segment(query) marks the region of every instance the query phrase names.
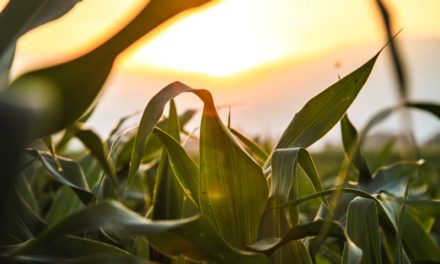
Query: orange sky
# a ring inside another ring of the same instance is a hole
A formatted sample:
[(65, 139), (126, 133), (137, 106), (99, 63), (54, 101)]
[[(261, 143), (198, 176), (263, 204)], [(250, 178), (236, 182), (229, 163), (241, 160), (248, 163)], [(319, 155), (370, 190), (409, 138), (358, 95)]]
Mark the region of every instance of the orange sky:
[[(377, 12), (372, 4), (374, 0), (313, 0), (309, 1), (293, 0), (222, 0), (214, 3), (204, 8), (181, 15), (150, 36), (139, 42), (132, 48), (123, 54), (119, 64), (124, 69), (137, 71), (150, 68), (194, 73), (204, 75), (223, 77), (234, 75), (270, 62), (276, 62), (287, 59), (304, 60), (317, 56), (339, 47), (353, 45), (363, 42), (379, 41), (384, 42), (380, 30), (380, 25), (376, 17)], [(144, 1), (138, 0), (83, 0), (70, 13), (58, 21), (47, 25), (26, 35), (19, 43), (17, 64), (14, 68), (15, 73), (44, 64), (56, 63), (61, 58), (74, 57), (89, 49), (125, 24)], [(405, 28), (401, 36), (418, 37), (440, 37), (440, 27), (438, 27), (438, 10), (440, 10), (440, 0), (394, 0), (385, 2), (395, 9), (397, 21), (396, 28)]]

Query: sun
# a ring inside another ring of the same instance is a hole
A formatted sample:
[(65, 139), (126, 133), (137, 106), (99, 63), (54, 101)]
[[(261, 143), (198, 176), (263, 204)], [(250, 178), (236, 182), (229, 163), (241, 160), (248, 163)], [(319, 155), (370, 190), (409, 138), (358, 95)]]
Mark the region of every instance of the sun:
[(282, 38), (268, 24), (274, 19), (270, 17), (273, 12), (268, 12), (266, 4), (262, 1), (245, 1), (219, 1), (202, 12), (198, 12), (176, 23), (153, 38), (146, 41), (134, 52), (129, 60), (131, 67), (142, 67), (161, 68), (187, 72), (201, 73), (216, 77), (233, 75), (265, 63), (279, 60), (295, 47), (291, 46), (287, 49)]

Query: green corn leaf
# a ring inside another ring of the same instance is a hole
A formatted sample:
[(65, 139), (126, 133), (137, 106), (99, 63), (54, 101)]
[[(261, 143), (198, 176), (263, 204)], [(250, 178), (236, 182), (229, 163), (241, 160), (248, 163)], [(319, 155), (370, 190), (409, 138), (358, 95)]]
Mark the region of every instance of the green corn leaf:
[(143, 154), (145, 147), (145, 143), (162, 113), (165, 104), (173, 98), (183, 92), (194, 92), (205, 104), (201, 123), (200, 155), (200, 174), (199, 195), (202, 214), (212, 221), (226, 240), (234, 246), (244, 248), (246, 244), (252, 243), (256, 239), (259, 221), (263, 213), (267, 198), (267, 183), (261, 168), (253, 160), (240, 146), (222, 123), (216, 111), (211, 94), (205, 90), (194, 90), (183, 84), (177, 82), (167, 86), (154, 96), (148, 104), (142, 117), (132, 154), (132, 161), (130, 165), (129, 180), (134, 178), (140, 163), (140, 158)]
[[(290, 216), (289, 209), (274, 210), (271, 208), (286, 203), (289, 197), (296, 199), (298, 195), (297, 191), (291, 192), (292, 189), (297, 190), (298, 186), (293, 186), (297, 183), (298, 171), (297, 173), (298, 164), (302, 167), (311, 181), (315, 190), (319, 192), (323, 190), (318, 174), (311, 158), (307, 151), (301, 148), (295, 149), (283, 149), (275, 150), (272, 157), (272, 173), (268, 204), (260, 224), (259, 237), (261, 239), (268, 237), (282, 237), (292, 226), (292, 224), (297, 224), (298, 220)], [(291, 260), (301, 263), (308, 263), (309, 259), (302, 257), (308, 255), (300, 241), (295, 241), (283, 247), (272, 255), (272, 259), (275, 263)], [(328, 206), (326, 199), (322, 196), (321, 198), (325, 205)]]
[[(297, 224), (298, 220), (296, 217), (291, 217), (288, 209), (273, 210), (272, 207), (287, 202), (291, 189), (297, 190), (297, 187), (291, 187), (298, 182), (294, 179), (298, 176), (297, 170), (298, 156), (301, 149), (283, 149), (275, 151), (272, 157), (272, 173), (268, 204), (262, 218), (259, 229), (259, 239), (270, 238), (280, 238), (284, 236), (292, 226), (292, 224)], [(271, 255), (272, 262), (277, 263), (285, 263), (289, 262), (302, 263), (311, 263), (310, 257), (304, 247), (301, 241), (293, 241), (288, 244), (280, 248)], [(295, 191), (292, 196), (296, 198), (297, 194)], [(308, 258), (302, 257), (307, 255)]]
[(267, 160), (268, 156), (268, 154), (253, 140), (237, 130), (233, 128), (229, 127), (228, 128), (232, 133), (235, 136), (243, 143), (244, 147), (248, 150), (249, 154), (254, 156), (261, 165)]
[(44, 244), (40, 244), (24, 254), (20, 254), (10, 258), (17, 261), (20, 260), (35, 263), (92, 263), (91, 260), (97, 261), (96, 263), (103, 263), (98, 260), (106, 261), (104, 263), (148, 263), (137, 258), (131, 255), (127, 252), (118, 248), (118, 247), (90, 239), (72, 236), (63, 236)]
[(359, 183), (358, 188), (372, 194), (381, 192), (382, 191), (388, 192), (400, 197), (403, 197), (408, 180), (411, 178), (415, 170), (420, 167), (423, 161), (419, 161), (415, 162), (401, 162), (394, 164), (390, 166), (383, 167), (377, 171), (370, 182), (364, 183)]
[(440, 106), (438, 103), (424, 102), (409, 102), (405, 104), (407, 105), (406, 106), (414, 108), (428, 112), (440, 119)]
[(310, 223), (302, 225), (295, 225), (281, 238), (268, 238), (260, 240), (253, 244), (248, 246), (250, 248), (258, 252), (263, 252), (269, 255), (273, 254), (278, 249), (289, 242), (299, 240), (311, 236), (322, 236), (322, 230), (328, 230), (325, 233), (325, 237), (334, 237), (338, 239), (346, 241), (346, 247), (344, 251), (344, 256), (343, 263), (359, 263), (362, 257), (362, 251), (350, 238), (338, 222), (319, 219)]
[(62, 186), (56, 193), (50, 207), (44, 217), (50, 227), (64, 219), (68, 216), (82, 208), (83, 204), (74, 192), (67, 186)]
[[(78, 196), (82, 201), (86, 204), (94, 199), (94, 195), (91, 193), (83, 172), (80, 166), (76, 161), (60, 157), (58, 157), (58, 164), (51, 155), (45, 154), (33, 149), (28, 149), (26, 153), (40, 160), (47, 171), (55, 180), (61, 183), (70, 187)], [(61, 164), (61, 168), (57, 167)]]
[(158, 26), (172, 17), (190, 8), (200, 6), (210, 0), (175, 0), (171, 1), (153, 0), (148, 3), (131, 22), (107, 41), (79, 58), (57, 65), (28, 73), (18, 78), (10, 85), (10, 89), (26, 93), (32, 87), (34, 82), (43, 82), (47, 84), (44, 88), (58, 97), (52, 109), (61, 115), (54, 121), (42, 116), (40, 122), (41, 128), (34, 131), (34, 136), (37, 137), (55, 132), (66, 127), (82, 116), (94, 103), (111, 69), (115, 59), (119, 54), (133, 43)]
[(434, 216), (436, 217), (440, 216), (440, 200), (408, 200), (407, 199), (406, 204), (414, 208), (422, 215), (430, 216)]
[(359, 173), (359, 182), (367, 182), (371, 180), (371, 174), (367, 164), (360, 151), (358, 144), (358, 134), (355, 128), (349, 119), (345, 114), (341, 121), (341, 125), (342, 139), (345, 152), (347, 157), (353, 164)]
[(401, 217), (399, 225), (405, 251), (408, 255), (410, 259), (422, 259), (432, 261), (440, 261), (440, 248), (433, 238), (430, 234), (430, 230), (420, 219), (417, 215), (415, 210), (409, 206), (405, 206), (403, 211), (401, 208), (401, 203), (395, 198), (385, 194), (382, 194), (378, 197), (382, 205), (389, 217), (396, 223), (398, 222), (398, 217)]
[(95, 156), (104, 170), (109, 176), (113, 183), (115, 188), (118, 188), (119, 184), (117, 183), (119, 182), (117, 177), (113, 163), (109, 156), (107, 145), (103, 144), (99, 136), (93, 131), (88, 129), (84, 129), (77, 127), (75, 129), (75, 136), (83, 143), (85, 147), (89, 149), (91, 153)]
[(176, 82), (169, 85), (164, 88), (151, 99), (147, 105), (142, 116), (138, 130), (135, 138), (130, 160), (130, 166), (128, 175), (128, 179), (126, 189), (130, 186), (136, 175), (138, 169), (140, 165), (142, 157), (144, 153), (146, 147), (146, 143), (149, 138), (151, 133), (161, 117), (165, 106), (167, 102), (178, 95), (183, 92), (188, 92), (192, 89), (181, 83)]
[(374, 200), (358, 197), (350, 203), (347, 214), (347, 232), (353, 242), (363, 250), (363, 255), (361, 263), (365, 264), (366, 263), (382, 263), (381, 248), (381, 243), (379, 235), (379, 226), (377, 206)]
[(26, 179), (24, 174), (20, 174), (12, 189), (13, 193), (11, 198), (14, 202), (14, 207), (7, 207), (7, 217), (3, 220), (2, 225), (3, 233), (1, 242), (5, 244), (19, 243), (33, 238), (37, 232), (46, 227), (46, 222), (41, 217), (39, 208), (33, 192)]
[(243, 248), (248, 244), (252, 243), (257, 239), (258, 226), (266, 205), (268, 194), (268, 189), (266, 179), (261, 168), (240, 146), (222, 123), (216, 111), (211, 94), (203, 90), (198, 90), (197, 95), (205, 102), (200, 131), (200, 191), (199, 195), (202, 214), (212, 221), (226, 240), (237, 248)]
[(145, 235), (150, 239), (157, 249), (166, 254), (171, 256), (180, 255), (184, 255), (191, 259), (202, 261), (206, 261), (210, 260), (227, 263), (268, 263), (264, 255), (250, 252), (242, 251), (233, 248), (224, 241), (217, 233), (215, 229), (209, 221), (202, 216), (198, 216), (177, 220), (152, 221), (144, 218), (126, 208), (118, 202), (107, 201), (99, 204), (87, 207), (65, 219), (54, 226), (43, 231), (36, 239), (17, 247), (11, 254), (16, 255), (26, 255), (33, 251), (59, 239), (62, 235), (69, 233), (75, 233), (100, 229), (126, 235)]
[(251, 264), (256, 263), (269, 263), (267, 258), (262, 254), (246, 251), (236, 249), (219, 237), (218, 232), (214, 226), (207, 219), (202, 216), (199, 216), (184, 226), (178, 228), (174, 228), (152, 237), (149, 238), (153, 245), (169, 256), (178, 256), (182, 254), (182, 250), (187, 252), (183, 254), (191, 260), (198, 261), (206, 260), (215, 261), (219, 263), (237, 263), (235, 264), (247, 263)]
[(403, 216), (402, 232), (403, 240), (405, 247), (406, 251), (411, 259), (422, 259), (440, 262), (440, 247), (430, 234), (430, 230), (425, 227), (420, 221), (416, 215), (410, 210), (407, 209), (403, 211), (406, 213)]
[(199, 170), (198, 166), (188, 153), (185, 150), (176, 140), (167, 133), (159, 128), (155, 127), (153, 132), (161, 141), (164, 145), (167, 150), (169, 159), (170, 159), (170, 164), (176, 178), (186, 195), (195, 205), (199, 205), (198, 188)]
[(379, 53), (359, 68), (334, 84), (313, 98), (298, 112), (285, 130), (275, 148), (275, 149), (291, 147), (308, 147), (323, 136), (341, 119), (365, 83), (372, 69), (379, 54)]
[[(153, 200), (153, 207), (152, 218), (153, 220), (174, 219), (178, 219), (182, 217), (183, 202), (184, 194), (175, 176), (170, 164), (167, 152), (163, 152), (157, 168), (156, 179)], [(166, 130), (171, 137), (178, 142), (180, 142), (180, 125), (174, 100), (170, 100), (169, 116), (167, 120), (167, 126)]]
[[(362, 146), (369, 131), (374, 127), (385, 120), (393, 113), (399, 109), (399, 107), (391, 107), (380, 111), (373, 116), (367, 123), (361, 133), (359, 137), (360, 146)], [(435, 103), (425, 102), (408, 102), (404, 105), (407, 107), (412, 108), (430, 113), (440, 119), (440, 105)]]

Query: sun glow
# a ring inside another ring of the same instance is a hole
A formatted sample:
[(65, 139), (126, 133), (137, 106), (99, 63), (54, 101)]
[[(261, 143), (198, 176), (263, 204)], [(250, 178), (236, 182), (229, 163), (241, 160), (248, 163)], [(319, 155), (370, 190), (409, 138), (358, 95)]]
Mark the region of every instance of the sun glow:
[[(214, 0), (210, 4), (179, 16), (137, 43), (125, 53), (118, 62), (119, 68), (132, 71), (157, 70), (165, 72), (180, 72), (222, 77), (234, 75), (274, 62), (290, 59), (298, 61), (305, 60), (324, 54), (334, 49), (375, 40), (383, 41), (380, 21), (374, 18), (376, 10), (370, 1), (359, 1), (339, 0), (329, 1), (315, 0), (311, 1), (291, 0)], [(68, 14), (57, 21), (45, 25), (25, 35), (19, 42), (14, 72), (19, 73), (41, 65), (54, 64), (63, 59), (76, 57), (98, 45), (125, 25), (147, 0), (88, 0), (81, 2)], [(423, 0), (424, 5), (416, 5), (410, 0), (389, 0), (389, 4), (394, 7), (400, 22), (395, 27), (405, 27), (402, 35), (425, 36), (440, 36), (436, 11), (440, 6), (440, 0)], [(0, 0), (0, 6), (5, 4), (6, 0)]]
[(287, 54), (293, 47), (286, 49), (283, 39), (273, 29), (268, 27), (268, 21), (274, 21), (273, 16), (276, 12), (268, 12), (268, 5), (261, 1), (225, 1), (219, 2), (203, 11), (195, 14), (181, 21), (168, 29), (147, 43), (133, 54), (132, 64), (158, 67), (189, 72), (203, 73), (214, 76), (225, 76), (240, 72), (264, 63), (278, 60)]

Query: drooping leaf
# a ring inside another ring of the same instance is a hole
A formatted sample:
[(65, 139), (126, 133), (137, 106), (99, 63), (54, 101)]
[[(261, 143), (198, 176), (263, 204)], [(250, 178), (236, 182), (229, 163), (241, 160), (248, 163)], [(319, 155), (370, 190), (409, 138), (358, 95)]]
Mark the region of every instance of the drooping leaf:
[[(54, 240), (44, 244), (40, 244), (24, 254), (20, 254), (12, 257), (11, 260), (24, 260), (35, 263), (103, 263), (100, 261), (105, 261), (105, 263), (147, 263), (139, 259), (125, 251), (118, 248), (112, 245), (85, 238), (70, 236), (62, 236)], [(91, 262), (93, 260), (96, 262)]]
[(359, 68), (337, 82), (310, 100), (295, 116), (283, 133), (275, 148), (276, 149), (291, 147), (308, 147), (323, 136), (341, 119), (365, 83), (372, 69), (379, 54), (376, 54), (375, 56)]
[(358, 134), (355, 128), (349, 119), (345, 114), (341, 121), (341, 125), (342, 139), (345, 152), (347, 157), (353, 164), (359, 173), (359, 182), (367, 182), (371, 180), (371, 174), (367, 164), (361, 153), (358, 143)]
[[(382, 110), (375, 114), (367, 123), (363, 129), (359, 137), (360, 146), (362, 146), (369, 131), (374, 127), (385, 120), (393, 113), (399, 109), (399, 107), (391, 107)], [(430, 113), (440, 119), (440, 107), (438, 104), (429, 102), (407, 102), (404, 106), (424, 111)]]
[(84, 203), (89, 203), (95, 196), (91, 193), (83, 172), (81, 168), (76, 161), (60, 157), (58, 157), (59, 164), (61, 165), (62, 171), (58, 166), (57, 162), (54, 160), (52, 156), (47, 154), (38, 152), (37, 150), (30, 149), (26, 152), (34, 157), (39, 159), (49, 174), (57, 181), (72, 188), (72, 189)]
[(193, 221), (181, 227), (171, 229), (155, 236), (150, 237), (150, 241), (159, 249), (164, 253), (171, 256), (180, 256), (182, 253), (191, 260), (198, 261), (206, 260), (215, 261), (219, 263), (237, 263), (235, 264), (247, 263), (251, 264), (256, 263), (269, 263), (268, 259), (262, 254), (248, 251), (238, 250), (218, 236), (218, 232), (208, 220), (201, 215)]
[(177, 82), (171, 84), (164, 88), (151, 99), (147, 105), (142, 116), (140, 123), (134, 143), (132, 151), (129, 171), (128, 175), (128, 179), (126, 188), (131, 184), (135, 176), (140, 165), (142, 156), (146, 147), (146, 143), (151, 133), (162, 115), (165, 106), (167, 102), (178, 95), (183, 92), (187, 92), (192, 89), (183, 84)]
[(406, 106), (414, 108), (428, 112), (440, 119), (440, 106), (438, 103), (424, 102), (409, 102), (405, 104), (407, 105)]
[(194, 90), (183, 84), (177, 82), (167, 86), (154, 96), (147, 106), (142, 117), (132, 154), (132, 160), (130, 167), (129, 178), (133, 179), (140, 165), (140, 158), (143, 153), (146, 141), (162, 113), (165, 104), (173, 98), (183, 92), (194, 92), (204, 103), (204, 109), (202, 119), (200, 145), (200, 172), (199, 195), (202, 214), (212, 221), (226, 240), (234, 246), (244, 248), (246, 244), (252, 243), (256, 238), (259, 221), (263, 213), (267, 197), (267, 183), (261, 168), (253, 160), (240, 146), (222, 123), (217, 113), (211, 94), (205, 90)]
[(382, 168), (377, 171), (370, 182), (364, 183), (359, 183), (358, 188), (372, 194), (377, 193), (384, 191), (392, 193), (397, 196), (403, 197), (407, 183), (414, 172), (424, 161), (419, 161), (415, 162), (401, 162), (388, 166)]
[(361, 263), (372, 263), (376, 264), (382, 263), (381, 248), (381, 243), (379, 235), (379, 226), (377, 206), (373, 200), (359, 197), (357, 197), (350, 203), (347, 214), (347, 232), (349, 236), (356, 245), (362, 249), (363, 255)]
[(346, 241), (346, 248), (344, 255), (343, 263), (359, 263), (362, 256), (362, 250), (354, 244), (341, 226), (336, 222), (320, 219), (304, 225), (295, 225), (281, 238), (268, 238), (260, 240), (253, 244), (248, 246), (250, 248), (258, 252), (264, 252), (270, 255), (288, 242), (302, 239), (311, 236), (322, 236), (322, 230), (326, 229), (325, 236), (328, 237), (334, 237)]
[(49, 120), (42, 115), (40, 122), (41, 128), (34, 132), (34, 136), (37, 137), (55, 132), (71, 124), (76, 120), (81, 117), (84, 112), (92, 106), (102, 87), (112, 67), (114, 61), (118, 54), (120, 53), (133, 43), (158, 26), (172, 17), (190, 8), (200, 6), (210, 0), (177, 0), (169, 1), (153, 0), (144, 6), (137, 16), (126, 26), (107, 41), (79, 58), (57, 65), (28, 73), (18, 78), (10, 85), (10, 89), (22, 91), (26, 93), (35, 82), (42, 81), (49, 85), (45, 88), (50, 89), (60, 98), (57, 100), (60, 117), (56, 120)]
[(218, 236), (214, 228), (210, 222), (202, 216), (198, 216), (177, 220), (152, 221), (144, 218), (126, 208), (118, 202), (107, 201), (100, 204), (87, 207), (65, 219), (54, 226), (43, 231), (36, 239), (31, 241), (16, 248), (12, 253), (15, 255), (25, 255), (32, 251), (41, 247), (58, 239), (63, 235), (69, 233), (74, 233), (101, 229), (127, 235), (142, 235), (146, 236), (155, 244), (157, 249), (166, 254), (175, 256), (181, 254), (195, 260), (201, 260), (205, 261), (210, 260), (229, 263), (267, 263), (267, 258), (263, 255), (234, 249)]

